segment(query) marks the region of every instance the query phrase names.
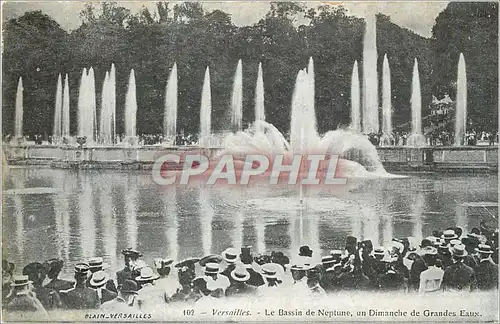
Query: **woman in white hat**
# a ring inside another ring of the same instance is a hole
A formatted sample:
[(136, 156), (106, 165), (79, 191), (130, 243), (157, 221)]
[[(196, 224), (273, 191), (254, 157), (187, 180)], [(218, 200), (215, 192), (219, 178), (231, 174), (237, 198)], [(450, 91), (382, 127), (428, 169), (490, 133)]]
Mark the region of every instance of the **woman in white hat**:
[(250, 275), (246, 268), (242, 265), (236, 267), (231, 273), (232, 283), (231, 281), (231, 286), (227, 288), (226, 293), (226, 297), (241, 296), (245, 296), (252, 295), (256, 293), (256, 288), (245, 283), (250, 279)]
[(261, 266), (261, 273), (265, 281), (265, 284), (256, 288), (259, 295), (264, 297), (267, 296), (272, 295), (280, 291), (280, 289), (282, 282), (279, 278), (278, 269), (282, 269), (281, 265), (274, 263), (266, 263)]
[(108, 301), (110, 301), (117, 297), (117, 293), (116, 293), (105, 288), (105, 286), (109, 280), (109, 276), (106, 272), (102, 271), (103, 270), (94, 272), (90, 278), (89, 284), (91, 288), (93, 288), (97, 293), (102, 304)]
[(226, 289), (231, 285), (229, 278), (225, 276), (220, 274), (221, 270), (220, 271), (220, 266), (219, 264), (214, 262), (210, 262), (205, 264), (204, 273), (206, 276), (210, 277), (215, 284), (222, 288), (225, 293)]

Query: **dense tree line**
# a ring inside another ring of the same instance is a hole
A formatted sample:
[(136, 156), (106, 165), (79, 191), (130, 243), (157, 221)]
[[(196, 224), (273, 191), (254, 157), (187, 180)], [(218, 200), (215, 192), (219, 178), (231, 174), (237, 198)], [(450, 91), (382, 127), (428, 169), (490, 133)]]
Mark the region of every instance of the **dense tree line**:
[[(57, 74), (68, 73), (71, 92), (71, 131), (76, 133), (78, 88), (82, 68), (91, 66), (95, 68), (98, 109), (104, 75), (114, 61), (117, 71), (117, 130), (122, 133), (125, 95), (130, 69), (135, 69), (137, 82), (138, 114), (138, 133), (157, 133), (162, 131), (163, 112), (166, 81), (173, 63), (178, 62), (179, 96), (178, 128), (188, 132), (198, 132), (201, 91), (205, 67), (210, 66), (211, 75), (214, 130), (227, 129), (232, 84), (238, 58), (243, 60), (244, 103), (244, 124), (253, 121), (254, 92), (258, 63), (262, 62), (264, 75), (266, 119), (283, 131), (289, 128), (291, 98), (297, 72), (306, 66), (310, 55), (315, 59), (317, 117), (320, 133), (350, 123), (350, 79), (354, 59), (362, 64), (362, 47), (364, 20), (348, 15), (343, 7), (323, 5), (308, 10), (298, 3), (273, 3), (268, 13), (252, 26), (235, 27), (229, 14), (219, 10), (206, 12), (200, 3), (189, 2), (173, 5), (159, 1), (155, 13), (144, 7), (140, 13), (135, 14), (115, 3), (104, 2), (99, 13), (89, 4), (81, 13), (82, 25), (71, 33), (63, 30), (53, 19), (37, 10), (4, 22), (3, 89), (3, 134), (13, 133), (15, 93), (19, 76), (23, 77), (25, 93), (25, 133), (50, 133), (52, 129)], [(412, 68), (414, 57), (419, 60), (423, 101), (423, 113), (427, 114), (432, 95), (453, 94), (459, 53), (463, 52), (466, 58), (469, 87), (470, 123), (496, 129), (497, 125), (498, 12), (497, 3), (451, 3), (437, 18), (431, 39), (424, 38), (391, 22), (390, 17), (379, 14), (377, 18), (378, 70), (382, 70), (383, 55), (387, 53), (391, 68), (394, 124), (409, 129)], [(295, 20), (298, 14), (308, 18), (310, 23), (296, 27)]]

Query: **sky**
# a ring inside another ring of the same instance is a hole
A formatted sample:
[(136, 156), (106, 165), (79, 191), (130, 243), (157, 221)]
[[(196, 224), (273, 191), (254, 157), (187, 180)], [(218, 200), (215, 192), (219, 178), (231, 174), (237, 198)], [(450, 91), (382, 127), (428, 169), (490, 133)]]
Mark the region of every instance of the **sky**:
[[(371, 2), (354, 1), (348, 2), (306, 2), (307, 7), (315, 7), (326, 3), (334, 5), (340, 3), (348, 10), (348, 14), (364, 18), (368, 12), (379, 12), (390, 16), (392, 21), (400, 26), (405, 27), (425, 37), (430, 37), (432, 33), (432, 27), (437, 16), (447, 5), (449, 1), (435, 1), (391, 2), (387, 1)], [(81, 23), (79, 14), (86, 4), (82, 1), (32, 1), (2, 1), (3, 8), (3, 19), (15, 18), (30, 10), (41, 10), (57, 21), (61, 27), (69, 31), (77, 28)], [(270, 7), (270, 2), (258, 1), (248, 2), (238, 1), (225, 2), (213, 1), (203, 1), (203, 7), (208, 11), (219, 9), (231, 14), (232, 20), (237, 26), (250, 25), (255, 23), (267, 13)], [(134, 12), (138, 12), (144, 5), (151, 10), (155, 11), (155, 1), (117, 1), (122, 6), (130, 9)], [(171, 8), (176, 2), (171, 2)], [(94, 6), (99, 7), (97, 1)]]

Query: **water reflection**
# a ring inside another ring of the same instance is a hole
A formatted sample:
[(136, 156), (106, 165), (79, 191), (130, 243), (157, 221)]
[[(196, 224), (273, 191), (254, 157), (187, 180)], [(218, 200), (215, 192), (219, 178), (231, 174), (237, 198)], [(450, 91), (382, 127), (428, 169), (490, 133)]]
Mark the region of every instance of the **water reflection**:
[(70, 234), (69, 193), (73, 191), (75, 184), (73, 174), (70, 174), (66, 177), (61, 177), (61, 174), (55, 173), (52, 176), (52, 183), (53, 187), (58, 189), (56, 194), (52, 196), (55, 217), (56, 235), (55, 241), (56, 241), (57, 256), (65, 261), (69, 258), (71, 233)]
[(168, 257), (175, 260), (179, 260), (178, 241), (178, 222), (177, 199), (177, 191), (176, 187), (169, 187), (167, 193), (163, 195), (164, 212), (165, 218), (166, 216), (165, 234), (168, 247), (167, 248)]
[(81, 235), (77, 236), (80, 242), (81, 254), (84, 261), (94, 256), (96, 244), (96, 238), (95, 215), (93, 207), (93, 197), (92, 182), (87, 172), (81, 172), (78, 177), (79, 184), (78, 211), (78, 216), (80, 227), (80, 231)]
[(419, 243), (422, 239), (423, 233), (423, 229), (422, 222), (423, 224), (424, 202), (424, 196), (420, 191), (413, 196), (413, 200), (410, 206), (410, 211), (413, 224), (413, 229), (412, 236), (416, 238)]
[(204, 188), (200, 187), (199, 192), (199, 200), (201, 224), (202, 241), (203, 251), (204, 255), (209, 255), (212, 250), (212, 223), (214, 212), (210, 202), (210, 193)]
[(138, 224), (137, 221), (137, 203), (138, 205), (137, 196), (137, 177), (129, 174), (127, 174), (126, 179), (126, 185), (124, 189), (124, 201), (126, 228), (126, 239), (128, 246), (134, 249), (137, 249)]
[[(14, 207), (14, 215), (16, 226), (16, 244), (19, 255), (24, 255), (24, 208), (22, 199), (20, 195), (13, 195)], [(18, 178), (14, 177), (12, 178), (14, 185), (14, 189), (24, 189), (24, 182)]]
[(113, 183), (106, 174), (100, 178), (99, 195), (99, 206), (101, 223), (101, 227), (103, 230), (103, 248), (105, 255), (109, 261), (112, 269), (117, 269), (117, 232), (116, 209), (113, 203), (112, 196), (112, 189)]

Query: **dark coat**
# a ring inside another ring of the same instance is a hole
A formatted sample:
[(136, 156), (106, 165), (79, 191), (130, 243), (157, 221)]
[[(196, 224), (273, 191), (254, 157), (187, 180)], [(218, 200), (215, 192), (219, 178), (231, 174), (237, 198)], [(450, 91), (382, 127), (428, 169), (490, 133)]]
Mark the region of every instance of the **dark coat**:
[(240, 283), (236, 284), (233, 284), (229, 287), (227, 288), (226, 293), (225, 293), (227, 297), (232, 296), (234, 296), (251, 295), (256, 293), (256, 288), (245, 283), (241, 284)]
[(38, 312), (47, 313), (40, 301), (35, 297), (28, 294), (16, 295), (6, 306), (4, 310), (11, 312)]
[(340, 283), (339, 285), (337, 274), (333, 271), (328, 271), (326, 272), (325, 272), (320, 281), (320, 285), (324, 288), (326, 292), (331, 292), (338, 291), (340, 288)]
[(69, 309), (96, 309), (100, 307), (100, 301), (98, 295), (96, 291), (90, 288), (84, 287), (78, 287), (68, 291), (61, 291), (60, 295), (64, 306)]
[(220, 273), (223, 275), (224, 275), (229, 278), (231, 284), (235, 283), (236, 281), (231, 277), (231, 273), (236, 267), (236, 265), (234, 264), (230, 264)]
[(133, 275), (132, 270), (128, 267), (123, 267), (125, 268), (121, 270), (116, 272), (117, 284), (119, 286), (123, 284), (126, 280), (135, 280), (135, 278)]
[(488, 260), (485, 260), (480, 263), (476, 269), (477, 286), (479, 290), (490, 290), (498, 288), (498, 265), (493, 263)]
[(477, 285), (475, 273), (473, 269), (466, 265), (461, 262), (456, 262), (446, 268), (444, 273), (442, 286), (446, 290), (474, 290)]
[(44, 286), (46, 288), (54, 290), (59, 293), (62, 290), (68, 290), (73, 288), (75, 284), (73, 281), (69, 281), (55, 278)]
[(57, 291), (44, 287), (38, 287), (34, 289), (36, 296), (36, 297), (41, 303), (46, 310), (50, 310), (62, 307), (62, 303), (59, 295)]
[(386, 273), (380, 276), (379, 279), (379, 288), (383, 291), (391, 291), (404, 290), (405, 286), (405, 278), (402, 273), (395, 272), (397, 273)]
[(252, 268), (247, 268), (247, 270), (250, 275), (250, 277), (246, 283), (249, 285), (256, 287), (266, 284), (261, 274), (256, 271)]
[(103, 288), (101, 292), (102, 294), (100, 301), (101, 303), (102, 304), (106, 302), (110, 301), (116, 298), (117, 297), (117, 293), (110, 291), (105, 288)]
[(479, 261), (476, 256), (471, 255), (467, 255), (464, 259), (463, 263), (468, 266), (472, 268), (475, 271), (479, 264)]
[(420, 274), (424, 271), (428, 269), (428, 267), (425, 263), (423, 259), (419, 256), (419, 257), (415, 259), (411, 267), (409, 275), (409, 285), (414, 291), (418, 291), (419, 290), (420, 280)]

